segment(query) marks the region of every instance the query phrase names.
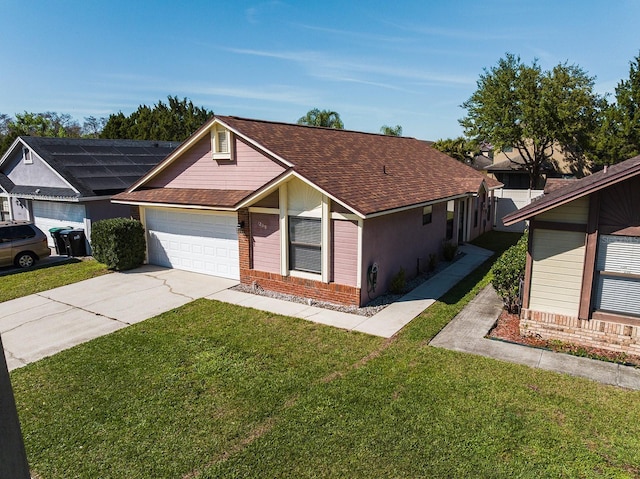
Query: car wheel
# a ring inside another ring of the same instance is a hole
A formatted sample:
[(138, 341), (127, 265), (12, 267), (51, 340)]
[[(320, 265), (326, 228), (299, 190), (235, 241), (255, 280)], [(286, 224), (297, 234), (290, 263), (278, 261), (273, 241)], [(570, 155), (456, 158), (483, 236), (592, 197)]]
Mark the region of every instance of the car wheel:
[(29, 268), (35, 264), (35, 258), (33, 254), (28, 252), (24, 252), (16, 255), (15, 262), (16, 266), (23, 268)]

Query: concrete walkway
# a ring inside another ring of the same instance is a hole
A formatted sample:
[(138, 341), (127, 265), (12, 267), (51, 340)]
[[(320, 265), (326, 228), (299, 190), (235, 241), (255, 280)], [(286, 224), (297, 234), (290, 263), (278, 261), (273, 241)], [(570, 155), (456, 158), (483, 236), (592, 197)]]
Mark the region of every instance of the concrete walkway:
[(640, 370), (632, 367), (560, 353), (489, 339), (484, 337), (493, 326), (502, 310), (502, 303), (492, 287), (488, 286), (473, 299), (429, 344), (433, 346), (484, 356), (541, 369), (587, 378), (602, 383), (636, 390), (640, 389)]
[(230, 290), (222, 290), (206, 298), (299, 318), (340, 328), (388, 338), (394, 335), (413, 319), (430, 306), (441, 296), (490, 257), (493, 252), (471, 245), (461, 245), (460, 250), (465, 253), (463, 257), (375, 315), (370, 317), (334, 311), (308, 305), (280, 300), (258, 295)]

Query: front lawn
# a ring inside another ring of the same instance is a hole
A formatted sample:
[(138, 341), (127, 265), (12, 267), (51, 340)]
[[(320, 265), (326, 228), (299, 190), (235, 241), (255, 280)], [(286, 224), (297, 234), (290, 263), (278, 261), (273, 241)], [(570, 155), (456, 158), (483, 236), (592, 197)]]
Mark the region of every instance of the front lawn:
[(640, 394), (572, 377), (428, 346), (428, 341), (490, 280), (486, 265), (443, 297), (391, 341), (203, 299), (12, 372), (12, 378), (32, 471), (43, 478), (254, 478), (545, 477), (637, 477), (640, 473)]
[(88, 260), (82, 261), (73, 258), (64, 263), (56, 263), (24, 271), (20, 271), (0, 277), (0, 302), (6, 301), (28, 295), (88, 279), (108, 273), (106, 266), (94, 260)]

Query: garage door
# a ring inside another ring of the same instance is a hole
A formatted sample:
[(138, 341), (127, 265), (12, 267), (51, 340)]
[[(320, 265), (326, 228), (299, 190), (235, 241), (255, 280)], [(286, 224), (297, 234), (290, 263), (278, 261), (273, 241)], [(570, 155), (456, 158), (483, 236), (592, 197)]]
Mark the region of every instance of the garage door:
[(32, 201), (33, 223), (40, 228), (47, 235), (49, 246), (54, 247), (53, 241), (49, 233), (49, 229), (55, 227), (68, 227), (84, 229), (85, 209), (84, 205), (73, 203), (64, 203), (41, 201)]
[(239, 261), (237, 227), (237, 215), (233, 213), (196, 212), (187, 210), (174, 210), (154, 208), (145, 208), (145, 223), (148, 233), (148, 247), (149, 263), (157, 265), (239, 280)]

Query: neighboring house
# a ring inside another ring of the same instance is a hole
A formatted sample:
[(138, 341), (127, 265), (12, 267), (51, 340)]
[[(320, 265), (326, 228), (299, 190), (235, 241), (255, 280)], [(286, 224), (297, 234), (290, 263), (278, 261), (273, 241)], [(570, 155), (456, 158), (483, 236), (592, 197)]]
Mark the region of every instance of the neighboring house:
[(57, 138), (22, 136), (17, 138), (0, 160), (0, 203), (2, 220), (31, 220), (48, 235), (50, 247), (54, 245), (48, 230), (55, 227), (83, 228), (90, 239), (91, 223), (97, 220), (121, 216), (129, 217), (129, 208), (109, 202), (113, 195), (126, 189), (174, 150), (178, 142)]
[(387, 290), (392, 277), (403, 268), (409, 278), (428, 268), (430, 255), (440, 256), (444, 241), (467, 241), (492, 228), (492, 190), (500, 184), (416, 139), (237, 118), (217, 115), (126, 192), (114, 197), (116, 203), (132, 205), (132, 214), (139, 217), (147, 230), (148, 263), (241, 280), (245, 284), (325, 301), (361, 305)]
[(523, 334), (538, 334), (545, 338), (556, 339), (640, 355), (639, 329), (640, 325), (640, 156), (638, 156), (557, 188), (518, 211), (503, 218), (506, 225), (523, 220), (530, 220), (529, 240), (520, 327)]
[(560, 148), (556, 146), (551, 153), (551, 157), (548, 163), (543, 166), (540, 182), (534, 188), (530, 188), (530, 178), (528, 173), (525, 169), (525, 160), (515, 148), (507, 148), (492, 155), (492, 163), (485, 168), (487, 174), (501, 182), (504, 187), (496, 191), (496, 221), (493, 228), (501, 231), (524, 232), (526, 227), (525, 220), (508, 226), (504, 225), (502, 221), (503, 217), (525, 206), (544, 193), (546, 182), (553, 179), (582, 177), (589, 173), (589, 169), (585, 165), (570, 161)]

